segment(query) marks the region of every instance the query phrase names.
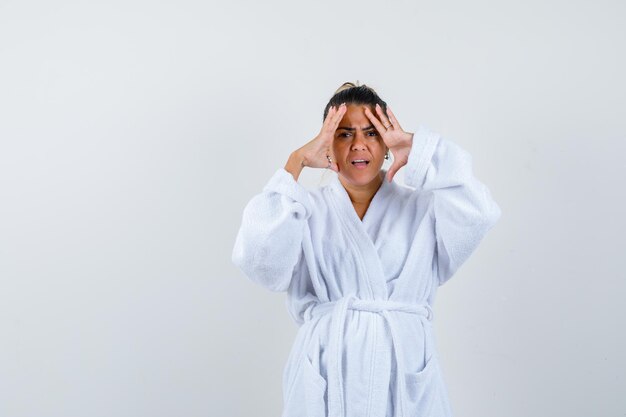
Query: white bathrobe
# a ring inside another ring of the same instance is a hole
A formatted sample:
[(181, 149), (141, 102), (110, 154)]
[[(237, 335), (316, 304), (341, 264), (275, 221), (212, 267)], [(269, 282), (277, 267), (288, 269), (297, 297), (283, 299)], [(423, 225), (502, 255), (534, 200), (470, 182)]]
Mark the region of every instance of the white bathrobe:
[(440, 417), (453, 415), (438, 359), (432, 323), (432, 306), (438, 286), (446, 282), (473, 252), (487, 232), (499, 219), (501, 211), (487, 187), (473, 176), (471, 156), (456, 144), (421, 126), (415, 134), (405, 171), (405, 186), (385, 180), (374, 196), (364, 217), (360, 219), (337, 176), (327, 185), (309, 191), (297, 182), (289, 172), (278, 168), (260, 194), (254, 196), (244, 209), (242, 223), (235, 241), (232, 260), (253, 281), (272, 291), (287, 291), (287, 310), (300, 327), (283, 373), (283, 417)]

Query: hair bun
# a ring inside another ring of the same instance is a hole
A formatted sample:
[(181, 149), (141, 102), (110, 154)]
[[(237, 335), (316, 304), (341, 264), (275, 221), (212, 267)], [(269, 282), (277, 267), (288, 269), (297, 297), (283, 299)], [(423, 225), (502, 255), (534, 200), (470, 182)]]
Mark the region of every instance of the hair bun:
[(360, 86), (358, 85), (358, 81), (357, 79), (357, 84), (355, 84), (351, 82), (345, 82), (336, 90), (334, 94), (336, 94), (344, 90), (355, 87)]
[(334, 96), (335, 95), (340, 92), (351, 88), (358, 87), (364, 88), (371, 91), (375, 93), (374, 89), (364, 84), (361, 84), (357, 79), (356, 84), (351, 82), (345, 82), (334, 92)]

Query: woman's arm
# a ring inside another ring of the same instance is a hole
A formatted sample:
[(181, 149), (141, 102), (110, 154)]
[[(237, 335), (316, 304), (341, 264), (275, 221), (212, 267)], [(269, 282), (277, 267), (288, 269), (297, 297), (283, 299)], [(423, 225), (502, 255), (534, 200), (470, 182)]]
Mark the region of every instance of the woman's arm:
[(337, 171), (337, 162), (329, 162), (329, 155), (335, 131), (346, 110), (346, 106), (342, 104), (339, 108), (331, 107), (318, 135), (306, 144), (291, 154), (284, 168), (277, 171), (270, 180), (261, 193), (252, 198), (244, 209), (242, 223), (237, 235), (232, 255), (232, 261), (252, 280), (273, 291), (284, 291), (288, 289), (299, 261), (304, 261), (302, 243), (306, 223), (312, 212), (312, 203), (308, 191), (296, 181), (305, 165), (314, 168), (327, 168)]
[(501, 210), (492, 197), (487, 187), (473, 175), (471, 155), (456, 144), (421, 126), (415, 134), (404, 131), (389, 106), (384, 112), (377, 104), (375, 116), (369, 109), (365, 109), (365, 113), (377, 129), (394, 156), (393, 162), (387, 173), (387, 180), (391, 181), (396, 172), (406, 164), (405, 183), (427, 198), (432, 195), (431, 200), (436, 232), (438, 277), (440, 285), (448, 280), (473, 252), (491, 227), (497, 222), (501, 215)]
[(439, 283), (444, 284), (470, 256), (478, 246), (480, 242), (501, 216), (501, 209), (492, 197), (488, 188), (472, 174), (472, 155), (454, 143), (421, 126), (413, 137), (411, 148), (405, 170), (405, 183), (413, 188), (425, 198), (432, 195), (432, 209), (434, 214), (437, 245), (437, 260)]
[(253, 197), (244, 209), (242, 222), (236, 238), (231, 260), (253, 281), (272, 291), (287, 291), (295, 269), (301, 256), (304, 225), (311, 213), (311, 203), (308, 191), (294, 179), (293, 174), (284, 169), (279, 169), (272, 177), (261, 193)]

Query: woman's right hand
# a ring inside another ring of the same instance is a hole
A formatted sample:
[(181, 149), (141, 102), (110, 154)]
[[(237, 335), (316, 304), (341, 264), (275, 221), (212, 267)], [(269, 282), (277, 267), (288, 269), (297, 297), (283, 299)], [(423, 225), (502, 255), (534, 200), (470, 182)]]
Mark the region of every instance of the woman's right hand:
[[(334, 158), (332, 148), (335, 132), (346, 111), (347, 107), (344, 102), (338, 107), (330, 107), (319, 134), (313, 139), (298, 150), (303, 160), (303, 165), (308, 167), (317, 168), (328, 168), (338, 173), (338, 166)], [(329, 166), (328, 156), (332, 161)]]
[[(334, 158), (332, 148), (335, 132), (347, 109), (346, 103), (343, 103), (337, 107), (332, 106), (329, 110), (318, 135), (309, 142), (297, 150), (292, 153), (285, 168), (287, 171), (291, 172), (296, 182), (303, 167), (320, 168), (328, 168), (338, 173), (338, 166)], [(328, 156), (332, 159), (329, 166)]]

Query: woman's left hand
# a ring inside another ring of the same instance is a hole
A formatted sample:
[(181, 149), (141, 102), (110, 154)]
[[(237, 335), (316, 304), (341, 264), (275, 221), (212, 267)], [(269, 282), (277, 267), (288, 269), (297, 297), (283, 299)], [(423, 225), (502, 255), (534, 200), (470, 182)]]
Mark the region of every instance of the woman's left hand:
[(393, 156), (393, 161), (391, 166), (388, 170), (386, 178), (390, 183), (396, 172), (403, 166), (407, 164), (414, 134), (403, 130), (390, 108), (387, 106), (387, 113), (389, 117), (385, 115), (380, 106), (376, 104), (377, 117), (370, 111), (368, 107), (365, 108), (365, 114), (369, 119), (381, 135), (384, 142), (389, 149)]

